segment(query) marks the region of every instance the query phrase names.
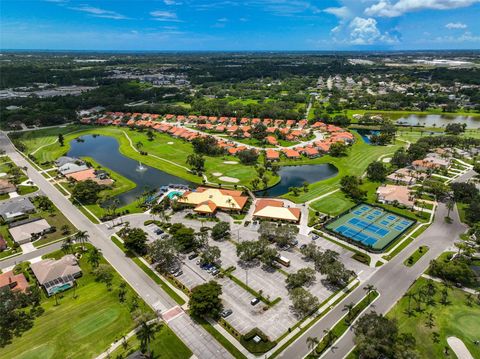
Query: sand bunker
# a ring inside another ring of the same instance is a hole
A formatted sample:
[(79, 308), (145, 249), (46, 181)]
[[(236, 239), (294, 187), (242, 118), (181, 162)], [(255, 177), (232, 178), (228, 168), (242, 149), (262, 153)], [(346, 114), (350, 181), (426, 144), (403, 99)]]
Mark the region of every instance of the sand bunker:
[(385, 163), (390, 163), (391, 162), (391, 158), (387, 157), (388, 158), (384, 158), (382, 161)]
[(238, 164), (238, 161), (225, 161), (222, 163), (229, 164)]
[(168, 142), (167, 144), (171, 145), (175, 143), (173, 142)]
[(222, 173), (218, 172), (215, 172), (211, 174), (216, 177), (222, 176)]
[(230, 177), (226, 176), (221, 176), (223, 177), (219, 177), (219, 179), (225, 182), (238, 183), (240, 180), (237, 178)]

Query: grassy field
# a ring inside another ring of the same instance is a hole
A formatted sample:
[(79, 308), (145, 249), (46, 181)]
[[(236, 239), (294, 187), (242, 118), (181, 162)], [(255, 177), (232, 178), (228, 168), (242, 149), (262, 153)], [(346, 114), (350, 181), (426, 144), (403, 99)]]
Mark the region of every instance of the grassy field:
[[(34, 321), (33, 328), (24, 333), (21, 337), (14, 338), (13, 342), (4, 348), (0, 348), (0, 357), (5, 358), (28, 359), (40, 358), (44, 359), (65, 358), (92, 358), (105, 351), (114, 340), (118, 340), (135, 327), (130, 308), (130, 303), (135, 292), (127, 285), (127, 299), (125, 303), (120, 303), (118, 298), (117, 289), (121, 279), (115, 271), (112, 290), (108, 291), (105, 284), (95, 281), (91, 268), (84, 256), (79, 262), (84, 275), (77, 280), (76, 298), (73, 297), (73, 290), (65, 291), (59, 298), (57, 307), (54, 297), (43, 299), (41, 304), (45, 312)], [(145, 311), (151, 311), (143, 301), (139, 299), (140, 308)], [(62, 257), (64, 253), (59, 251), (48, 257)]]
[[(436, 287), (436, 293), (433, 297), (435, 301), (434, 305), (428, 306), (425, 310), (425, 305), (422, 306), (424, 310), (420, 312), (415, 310), (412, 316), (407, 316), (408, 302), (408, 297), (404, 296), (388, 314), (387, 317), (396, 319), (399, 325), (400, 332), (407, 332), (412, 334), (416, 339), (417, 349), (421, 358), (441, 358), (445, 357), (443, 351), (447, 344), (446, 340), (448, 336), (453, 336), (457, 337), (463, 341), (470, 351), (474, 358), (480, 358), (480, 347), (475, 345), (472, 341), (480, 339), (480, 325), (478, 325), (480, 316), (480, 307), (474, 300), (471, 306), (468, 305), (466, 299), (467, 293), (455, 288), (448, 290), (448, 296), (449, 304), (444, 305), (439, 302), (444, 285), (430, 281)], [(410, 289), (408, 293), (416, 293), (429, 282), (427, 279), (419, 278)], [(430, 329), (426, 325), (427, 313), (432, 312), (434, 316), (434, 327)], [(439, 333), (439, 343), (434, 343), (432, 335), (433, 331)], [(411, 307), (415, 309), (416, 303), (412, 299)], [(450, 357), (454, 357), (453, 352), (450, 350)]]
[[(186, 163), (188, 155), (194, 152), (190, 143), (177, 139), (165, 134), (156, 133), (153, 141), (148, 140), (146, 133), (117, 127), (77, 127), (81, 130), (71, 127), (70, 134), (65, 134), (65, 146), (60, 146), (57, 142), (42, 148), (34, 154), (39, 164), (48, 161), (52, 161), (67, 153), (69, 149), (69, 142), (77, 137), (90, 134), (96, 134), (114, 137), (119, 141), (121, 154), (171, 174), (178, 176), (196, 183), (202, 183), (202, 178), (191, 173), (184, 167), (188, 167)], [(239, 184), (248, 185), (253, 178), (257, 176), (254, 166), (246, 166), (239, 163), (234, 165), (224, 163), (224, 161), (238, 161), (237, 157), (229, 156), (210, 157), (206, 155), (205, 160), (206, 173), (209, 180), (216, 183), (221, 182), (225, 184), (230, 183), (220, 181), (218, 177), (212, 176), (212, 172), (219, 172), (231, 177), (240, 179)], [(21, 141), (25, 144), (29, 152), (37, 148), (40, 143), (52, 143), (58, 137), (49, 129), (40, 131), (22, 133)], [(139, 142), (143, 143), (142, 151), (146, 151), (150, 155), (158, 156), (162, 159), (141, 155), (132, 148), (125, 132), (134, 145)], [(269, 186), (275, 184), (279, 177), (270, 176)], [(41, 136), (46, 136), (48, 140), (38, 140)], [(61, 128), (67, 133), (65, 129)]]
[[(291, 192), (282, 197), (285, 197), (297, 203), (301, 203), (325, 194), (338, 188), (341, 177), (348, 175), (352, 175), (361, 176), (365, 171), (369, 163), (370, 163), (382, 156), (386, 156), (393, 153), (404, 144), (399, 143), (394, 145), (386, 146), (374, 146), (366, 144), (358, 134), (355, 135), (356, 142), (350, 148), (347, 156), (338, 158), (327, 155), (316, 159), (288, 160), (280, 161), (280, 165), (322, 164), (330, 163), (337, 167), (338, 171), (338, 175), (334, 177), (325, 180), (310, 184), (308, 192), (301, 192), (298, 196), (294, 196)], [(312, 202), (312, 208), (320, 210), (322, 203)], [(319, 200), (319, 202), (329, 200), (324, 198)], [(337, 194), (337, 202), (340, 203), (340, 199)]]
[[(181, 341), (169, 327), (164, 324), (162, 324), (159, 330), (155, 332), (155, 335), (149, 346), (152, 359), (163, 358), (187, 359), (191, 357), (192, 353), (188, 347)], [(110, 358), (125, 358), (132, 353), (140, 349), (140, 342), (137, 336), (134, 336), (128, 340), (126, 346), (122, 345), (110, 354)]]

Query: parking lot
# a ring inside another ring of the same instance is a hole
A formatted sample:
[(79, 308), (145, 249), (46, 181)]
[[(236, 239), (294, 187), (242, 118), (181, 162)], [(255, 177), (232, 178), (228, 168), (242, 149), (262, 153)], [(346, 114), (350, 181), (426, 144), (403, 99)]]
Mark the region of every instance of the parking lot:
[[(190, 289), (211, 280), (215, 280), (222, 285), (224, 307), (233, 311), (226, 319), (236, 330), (243, 334), (256, 327), (260, 329), (273, 340), (274, 340), (294, 326), (298, 319), (294, 314), (291, 308), (291, 304), (285, 284), (286, 274), (295, 272), (299, 269), (307, 267), (313, 268), (313, 263), (306, 262), (298, 249), (300, 245), (312, 242), (312, 236), (298, 235), (298, 246), (281, 252), (282, 256), (290, 259), (290, 267), (281, 267), (282, 271), (263, 268), (261, 264), (246, 267), (238, 261), (235, 244), (230, 241), (216, 241), (210, 240), (210, 245), (218, 246), (221, 251), (221, 268), (226, 269), (233, 266), (235, 270), (231, 272), (233, 276), (256, 291), (261, 292), (262, 296), (273, 302), (278, 297), (282, 299), (272, 307), (268, 307), (265, 303), (261, 302), (253, 306), (250, 302), (254, 297), (251, 293), (227, 277), (214, 276), (197, 264), (198, 258), (189, 259), (184, 255), (181, 266), (182, 274), (178, 275), (177, 279)], [(369, 268), (351, 258), (352, 252), (320, 237), (314, 242), (323, 250), (330, 249), (340, 253), (340, 259), (348, 268), (358, 272)], [(315, 282), (306, 289), (318, 298), (320, 303), (332, 295), (333, 289), (326, 287), (322, 282), (323, 276), (317, 272)], [(231, 237), (233, 241), (255, 240), (259, 238), (256, 228), (232, 225)], [(150, 237), (156, 239), (160, 237), (155, 233), (156, 225), (149, 225), (144, 227)], [(184, 224), (198, 230), (201, 225), (200, 221), (184, 219)], [(215, 222), (207, 222), (203, 224), (212, 227)]]

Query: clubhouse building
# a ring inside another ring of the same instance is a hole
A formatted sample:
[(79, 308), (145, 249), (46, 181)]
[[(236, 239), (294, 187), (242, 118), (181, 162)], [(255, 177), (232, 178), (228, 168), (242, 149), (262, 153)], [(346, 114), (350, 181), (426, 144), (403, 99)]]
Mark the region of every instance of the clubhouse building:
[(179, 203), (192, 207), (195, 212), (202, 214), (213, 215), (218, 209), (226, 211), (241, 211), (244, 207), (248, 200), (248, 197), (243, 195), (242, 191), (221, 189), (215, 188), (199, 187), (194, 191), (187, 191), (178, 200)]

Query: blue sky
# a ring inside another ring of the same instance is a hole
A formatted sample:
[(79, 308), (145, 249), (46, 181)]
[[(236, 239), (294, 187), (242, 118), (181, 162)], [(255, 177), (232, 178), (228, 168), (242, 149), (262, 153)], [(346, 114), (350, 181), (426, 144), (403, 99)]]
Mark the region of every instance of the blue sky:
[(140, 50), (375, 50), (436, 49), (480, 49), (480, 0), (253, 0), (81, 0), (0, 0), (0, 49)]

